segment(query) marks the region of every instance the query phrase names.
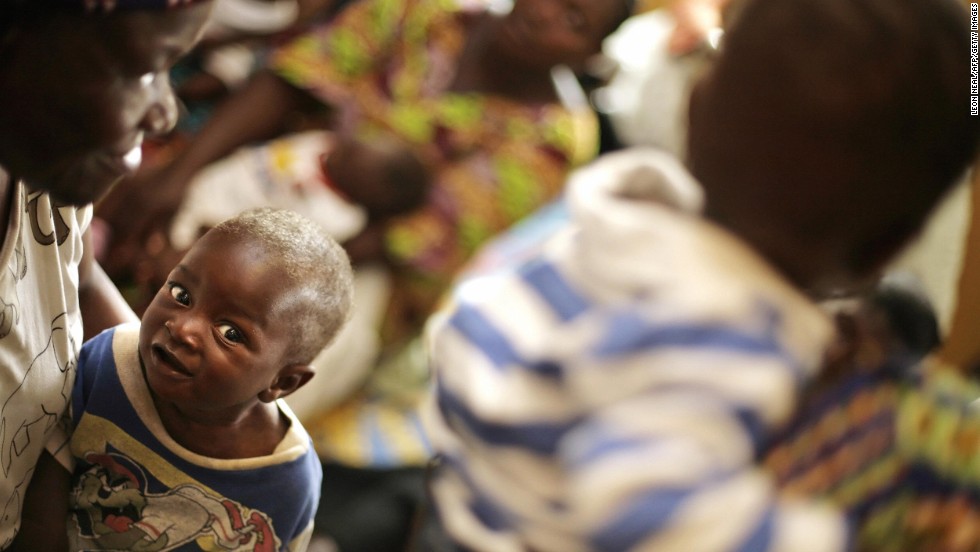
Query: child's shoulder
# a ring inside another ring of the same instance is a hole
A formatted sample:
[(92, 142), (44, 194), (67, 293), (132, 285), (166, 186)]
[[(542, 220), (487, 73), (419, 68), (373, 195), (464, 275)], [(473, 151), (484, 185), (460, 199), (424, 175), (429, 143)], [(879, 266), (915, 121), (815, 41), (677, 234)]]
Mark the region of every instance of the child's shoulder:
[(139, 323), (125, 323), (105, 330), (85, 342), (82, 346), (76, 369), (79, 380), (89, 381), (99, 373), (115, 373), (118, 366), (138, 366), (138, 351)]
[(112, 349), (130, 346), (137, 347), (140, 328), (139, 322), (128, 322), (102, 330), (100, 333), (85, 341), (82, 346), (83, 355), (104, 354), (106, 353), (111, 354)]
[(280, 444), (277, 448), (277, 451), (288, 450), (294, 450), (295, 453), (302, 454), (312, 449), (311, 438), (306, 429), (284, 399), (278, 399), (273, 404), (281, 416), (285, 417), (289, 423), (289, 428)]

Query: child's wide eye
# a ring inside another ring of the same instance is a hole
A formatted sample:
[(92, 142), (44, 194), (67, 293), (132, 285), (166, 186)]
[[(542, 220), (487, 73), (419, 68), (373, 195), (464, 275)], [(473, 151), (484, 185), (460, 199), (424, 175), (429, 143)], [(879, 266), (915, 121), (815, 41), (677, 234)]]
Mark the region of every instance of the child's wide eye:
[(186, 289), (176, 284), (169, 284), (170, 292), (171, 296), (179, 303), (183, 305), (188, 305), (190, 302), (190, 298), (189, 294)]
[(226, 340), (237, 343), (242, 343), (244, 340), (244, 336), (240, 330), (229, 324), (222, 324), (217, 327), (219, 332)]

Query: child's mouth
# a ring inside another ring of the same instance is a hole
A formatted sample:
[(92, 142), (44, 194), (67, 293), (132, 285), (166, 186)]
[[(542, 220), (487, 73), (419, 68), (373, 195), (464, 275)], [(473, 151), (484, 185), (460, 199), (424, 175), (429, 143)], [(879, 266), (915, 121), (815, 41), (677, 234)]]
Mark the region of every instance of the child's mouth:
[(169, 368), (174, 372), (191, 378), (193, 375), (177, 358), (162, 345), (154, 344), (152, 347), (152, 352), (158, 363), (162, 364)]

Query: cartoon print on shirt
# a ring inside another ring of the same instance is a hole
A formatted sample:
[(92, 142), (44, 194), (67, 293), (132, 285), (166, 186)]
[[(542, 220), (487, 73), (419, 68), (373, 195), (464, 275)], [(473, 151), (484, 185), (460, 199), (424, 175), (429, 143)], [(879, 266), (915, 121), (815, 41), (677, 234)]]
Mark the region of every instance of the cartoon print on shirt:
[(27, 275), (27, 265), (22, 238), (18, 233), (18, 239), (15, 243), (13, 264), (9, 267), (16, 281), (22, 280)]
[[(45, 434), (59, 419), (68, 406), (77, 360), (75, 342), (65, 324), (66, 314), (61, 312), (52, 322), (47, 346), (31, 362), (20, 383), (5, 400), (0, 408), (0, 471), (4, 478), (17, 482), (14, 492), (5, 505), (1, 516), (5, 519), (19, 517), (19, 498), (33, 468), (33, 462), (18, 462), (21, 456), (36, 458), (38, 448), (44, 446)], [(33, 387), (51, 387), (60, 386), (60, 394), (50, 393), (42, 396), (24, 391)]]
[[(13, 461), (30, 446), (37, 446), (45, 432), (58, 421), (59, 416), (66, 410), (70, 397), (72, 378), (77, 363), (73, 338), (64, 324), (66, 314), (62, 313), (52, 321), (51, 333), (46, 347), (31, 363), (20, 384), (4, 402), (0, 410), (0, 466), (5, 477), (10, 478)], [(59, 372), (57, 384), (62, 388), (58, 396), (50, 395), (39, 403), (36, 397), (21, 391), (32, 386), (53, 387), (52, 374), (48, 366), (56, 366)], [(8, 412), (18, 412), (19, 423), (8, 416)]]
[[(40, 206), (39, 200), (42, 195), (38, 194), (28, 199), (27, 209), (33, 236), (36, 242), (42, 245), (51, 245), (56, 243), (59, 246), (65, 242), (70, 234), (70, 228), (64, 219), (57, 205), (47, 213), (39, 213)], [(40, 222), (41, 220), (53, 222), (53, 228), (49, 229), (42, 229)]]
[[(8, 298), (0, 295), (0, 339), (9, 335), (12, 329), (17, 323), (20, 311), (18, 302), (16, 295)], [(24, 279), (27, 273), (27, 265), (22, 236), (19, 232), (17, 234), (16, 240), (13, 245), (12, 258), (11, 262), (7, 268), (10, 272), (14, 283), (18, 282)]]
[(141, 468), (124, 455), (117, 453), (102, 454), (90, 453), (85, 458), (91, 465), (79, 478), (72, 491), (73, 519), (78, 531), (70, 530), (70, 539), (80, 541), (72, 549), (87, 549), (90, 545), (103, 549), (154, 552), (171, 550), (196, 540), (204, 549), (218, 551), (276, 552), (282, 544), (273, 532), (271, 520), (264, 514), (190, 484), (183, 484), (159, 493), (147, 493), (147, 479)]
[(0, 299), (0, 339), (8, 335), (12, 329), (15, 323), (18, 312), (14, 304), (5, 302), (1, 296)]
[[(70, 269), (61, 264), (61, 245), (68, 241), (73, 231), (61, 209), (50, 204), (44, 193), (20, 188), (21, 224), (8, 234), (4, 248), (11, 248), (4, 272), (0, 277), (0, 339), (16, 341), (4, 347), (4, 362), (13, 363), (4, 368), (0, 399), (0, 479), (3, 489), (9, 493), (0, 503), (0, 527), (12, 527), (19, 519), (22, 496), (51, 428), (59, 422), (69, 403), (79, 344), (73, 335), (80, 327), (76, 314), (68, 314), (62, 301), (35, 303), (38, 299), (37, 293), (49, 286), (63, 288), (72, 275), (44, 272), (38, 265), (54, 270)], [(24, 320), (24, 302), (36, 314)], [(8, 545), (13, 536), (6, 532), (0, 549)], [(50, 323), (45, 325), (37, 316), (49, 317)]]
[[(23, 478), (19, 481), (11, 494), (3, 505), (3, 509), (0, 518), (5, 523), (11, 523), (15, 520), (19, 520), (22, 501), (21, 496), (26, 488), (27, 482), (30, 482), (30, 477), (34, 470), (34, 466), (32, 464), (26, 471)], [(14, 540), (12, 535), (0, 542), (0, 549), (7, 547)]]

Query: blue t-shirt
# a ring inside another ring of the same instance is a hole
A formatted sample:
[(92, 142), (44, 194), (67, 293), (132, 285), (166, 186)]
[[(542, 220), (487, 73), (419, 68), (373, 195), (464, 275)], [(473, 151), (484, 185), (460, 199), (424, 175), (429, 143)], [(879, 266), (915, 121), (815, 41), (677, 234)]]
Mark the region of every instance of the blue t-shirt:
[(108, 330), (83, 345), (71, 400), (73, 429), (70, 445), (75, 464), (70, 504), (69, 537), (73, 550), (105, 549), (120, 550), (243, 550), (280, 551), (302, 549), (309, 540), (321, 485), (322, 470), (307, 433), (283, 402), (278, 405), (292, 422), (287, 435), (271, 455), (244, 459), (216, 459), (198, 455), (177, 444), (166, 432), (155, 409), (138, 360), (138, 325), (132, 324)]

